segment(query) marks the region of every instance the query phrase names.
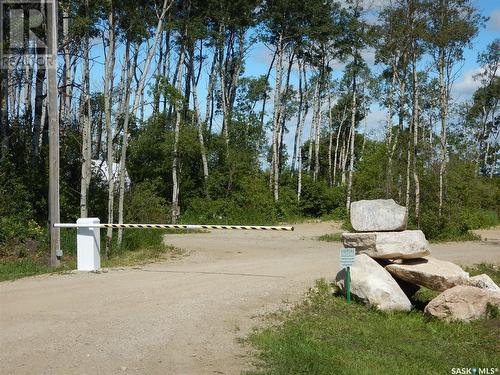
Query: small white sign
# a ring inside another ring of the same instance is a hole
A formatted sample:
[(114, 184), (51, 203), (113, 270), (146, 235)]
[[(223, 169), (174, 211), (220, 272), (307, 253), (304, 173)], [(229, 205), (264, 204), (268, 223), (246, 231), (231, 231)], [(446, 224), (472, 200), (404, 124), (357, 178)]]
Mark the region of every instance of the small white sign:
[(354, 264), (355, 260), (355, 249), (353, 248), (342, 248), (340, 251), (340, 264), (342, 268), (350, 267)]

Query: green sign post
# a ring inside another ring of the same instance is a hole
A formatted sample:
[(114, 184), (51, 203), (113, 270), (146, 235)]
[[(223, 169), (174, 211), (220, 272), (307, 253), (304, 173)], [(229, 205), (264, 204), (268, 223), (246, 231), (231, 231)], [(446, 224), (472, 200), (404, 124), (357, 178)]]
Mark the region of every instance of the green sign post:
[(347, 267), (346, 270), (346, 293), (347, 303), (350, 303), (351, 299), (350, 290), (350, 267)]
[(346, 268), (346, 293), (347, 303), (350, 303), (351, 299), (351, 295), (350, 290), (351, 286), (350, 267), (354, 264), (355, 258), (355, 248), (342, 248), (340, 251), (340, 264), (342, 268)]

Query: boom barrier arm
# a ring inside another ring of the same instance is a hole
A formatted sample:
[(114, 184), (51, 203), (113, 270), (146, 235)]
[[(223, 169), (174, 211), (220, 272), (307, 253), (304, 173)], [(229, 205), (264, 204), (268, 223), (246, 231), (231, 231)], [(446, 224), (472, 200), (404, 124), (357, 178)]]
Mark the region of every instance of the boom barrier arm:
[(205, 224), (201, 225), (185, 224), (127, 224), (83, 223), (55, 223), (53, 227), (64, 228), (110, 228), (121, 229), (133, 228), (156, 229), (204, 229), (227, 230), (256, 230), (279, 231), (294, 231), (294, 226), (265, 226), (231, 225), (219, 225)]
[(246, 230), (269, 231), (294, 231), (294, 226), (274, 226), (220, 225), (205, 224), (203, 225), (181, 224), (112, 224), (100, 223), (98, 218), (79, 218), (76, 223), (55, 223), (53, 227), (62, 228), (77, 228), (77, 269), (80, 271), (96, 271), (100, 269), (100, 228), (107, 228), (126, 229), (130, 228), (137, 229), (201, 229), (224, 230)]

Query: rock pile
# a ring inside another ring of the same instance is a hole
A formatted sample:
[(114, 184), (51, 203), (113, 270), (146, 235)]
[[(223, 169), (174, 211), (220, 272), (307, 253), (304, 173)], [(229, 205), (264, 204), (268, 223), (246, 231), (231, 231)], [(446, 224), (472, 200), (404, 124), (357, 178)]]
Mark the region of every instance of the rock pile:
[[(461, 320), (466, 321), (485, 317), (488, 305), (500, 307), (500, 288), (486, 275), (471, 277), (457, 265), (430, 257), (429, 244), (421, 230), (406, 230), (407, 220), (406, 208), (399, 205), (392, 199), (386, 200), (359, 200), (351, 204), (350, 217), (352, 226), (357, 232), (341, 234), (344, 246), (356, 249), (356, 260), (351, 269), (351, 294), (359, 301), (386, 311), (409, 311), (412, 307), (409, 298), (422, 286), (442, 293), (430, 302), (425, 309), (425, 313), (446, 320)], [(344, 269), (336, 275), (336, 284), (345, 294), (346, 274)]]

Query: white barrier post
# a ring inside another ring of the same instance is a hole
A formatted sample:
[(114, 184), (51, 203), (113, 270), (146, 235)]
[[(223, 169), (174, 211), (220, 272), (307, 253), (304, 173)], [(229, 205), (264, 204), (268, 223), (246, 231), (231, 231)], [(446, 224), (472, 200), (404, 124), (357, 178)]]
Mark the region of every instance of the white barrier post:
[[(77, 227), (77, 271), (96, 271), (100, 269), (100, 227)], [(99, 218), (81, 218), (77, 220), (77, 224), (99, 224), (100, 222)]]

